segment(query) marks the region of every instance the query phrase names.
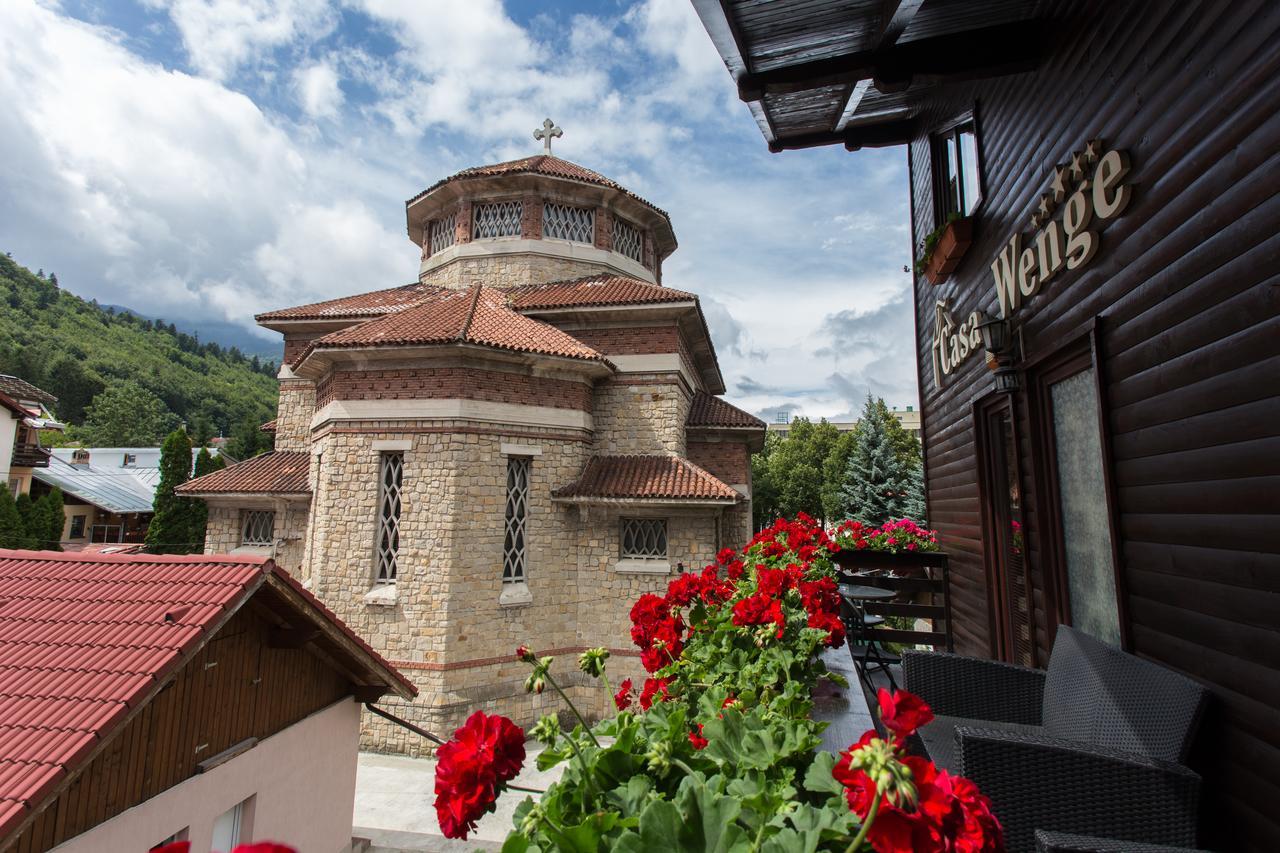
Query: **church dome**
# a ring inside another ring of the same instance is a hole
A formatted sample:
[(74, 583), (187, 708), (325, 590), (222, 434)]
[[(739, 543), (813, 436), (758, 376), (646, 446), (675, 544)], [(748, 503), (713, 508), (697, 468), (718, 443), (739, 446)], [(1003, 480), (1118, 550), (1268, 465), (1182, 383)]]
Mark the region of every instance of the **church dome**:
[(507, 288), (602, 274), (622, 275), (654, 283), (661, 282), (661, 264), (677, 247), (669, 216), (661, 209), (600, 173), (548, 153), (506, 162), (469, 168), (441, 180), (406, 202), (408, 235), (422, 249), (419, 279), (422, 283), (461, 289), (479, 282), (491, 287)]

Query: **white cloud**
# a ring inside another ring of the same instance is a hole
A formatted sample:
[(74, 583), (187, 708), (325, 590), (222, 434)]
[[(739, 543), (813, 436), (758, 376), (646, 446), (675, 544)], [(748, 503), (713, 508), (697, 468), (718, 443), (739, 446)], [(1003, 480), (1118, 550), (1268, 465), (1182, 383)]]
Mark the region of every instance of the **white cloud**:
[(329, 32), (337, 22), (337, 16), (327, 0), (145, 0), (154, 7), (167, 8), (171, 18), (181, 35), (192, 66), (203, 74), (217, 80), (227, 79), (242, 65), (252, 63), (263, 53), (301, 38), (314, 39)]
[(330, 118), (336, 116), (344, 100), (344, 96), (340, 87), (338, 73), (331, 65), (324, 63), (317, 63), (313, 65), (295, 70), (293, 77), (299, 103), (306, 114), (314, 118)]

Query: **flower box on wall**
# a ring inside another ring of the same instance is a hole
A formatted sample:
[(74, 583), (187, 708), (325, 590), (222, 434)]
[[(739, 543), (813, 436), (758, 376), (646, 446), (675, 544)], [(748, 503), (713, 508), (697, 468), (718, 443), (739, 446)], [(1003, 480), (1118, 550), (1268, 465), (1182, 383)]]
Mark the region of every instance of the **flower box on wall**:
[(943, 227), (931, 254), (926, 263), (924, 272), (930, 283), (935, 285), (945, 281), (948, 275), (956, 269), (972, 242), (973, 222), (971, 216), (950, 221)]
[(854, 572), (858, 571), (881, 570), (893, 571), (898, 574), (917, 574), (914, 570), (920, 570), (942, 566), (947, 560), (945, 553), (940, 551), (901, 551), (896, 553), (887, 551), (869, 549), (851, 549), (845, 548), (830, 555), (832, 560), (843, 570)]

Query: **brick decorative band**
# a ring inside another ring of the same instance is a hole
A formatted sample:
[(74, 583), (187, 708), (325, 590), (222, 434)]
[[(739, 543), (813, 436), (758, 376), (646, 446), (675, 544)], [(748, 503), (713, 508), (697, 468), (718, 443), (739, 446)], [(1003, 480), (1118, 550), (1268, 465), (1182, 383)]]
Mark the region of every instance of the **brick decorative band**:
[(679, 331), (675, 325), (663, 326), (576, 329), (569, 333), (585, 344), (607, 355), (676, 353), (682, 350)]
[(591, 436), (580, 433), (546, 432), (525, 432), (515, 431), (509, 428), (494, 428), (457, 425), (437, 426), (383, 425), (381, 426), (347, 426), (323, 428), (312, 435), (313, 440), (319, 439), (329, 434), (379, 434), (383, 433), (399, 435), (404, 434), (471, 434), (509, 437), (523, 439), (554, 440), (570, 442), (591, 443)]
[(317, 389), (317, 410), (335, 400), (411, 399), (459, 399), (591, 411), (591, 388), (585, 384), (568, 380), (462, 367), (440, 367), (362, 371), (334, 371), (320, 383)]
[[(421, 671), (448, 671), (489, 666), (501, 663), (510, 663), (515, 661), (514, 648), (511, 654), (496, 657), (482, 658), (446, 663), (438, 663), (392, 659), (388, 661), (398, 669)], [(579, 654), (590, 647), (576, 646), (537, 650), (533, 652), (538, 656), (551, 656), (567, 654)], [(640, 651), (633, 649), (625, 649), (609, 648), (608, 650), (612, 656), (628, 657), (640, 657)]]

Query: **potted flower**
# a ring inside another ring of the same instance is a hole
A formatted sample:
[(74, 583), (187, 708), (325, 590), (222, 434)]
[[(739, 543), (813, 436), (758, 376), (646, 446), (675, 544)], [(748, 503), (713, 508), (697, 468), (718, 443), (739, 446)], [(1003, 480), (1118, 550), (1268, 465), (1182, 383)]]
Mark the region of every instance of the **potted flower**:
[(952, 212), (944, 223), (924, 238), (921, 254), (916, 261), (915, 267), (916, 273), (924, 275), (930, 283), (935, 285), (945, 281), (948, 275), (956, 269), (972, 242), (973, 236), (973, 220), (969, 217), (962, 217)]
[(944, 558), (937, 543), (936, 532), (921, 527), (909, 518), (887, 522), (879, 527), (848, 519), (837, 526), (831, 540), (839, 547), (831, 555), (831, 559), (843, 569), (862, 571), (876, 569), (919, 575), (925, 567), (939, 566)]

